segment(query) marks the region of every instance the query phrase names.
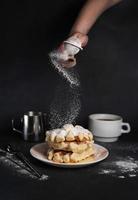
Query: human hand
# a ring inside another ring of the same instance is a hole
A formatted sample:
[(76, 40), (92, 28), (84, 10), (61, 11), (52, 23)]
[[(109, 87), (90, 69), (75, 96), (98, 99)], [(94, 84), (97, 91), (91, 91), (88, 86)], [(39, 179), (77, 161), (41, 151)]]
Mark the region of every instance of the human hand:
[(83, 47), (87, 44), (88, 40), (88, 36), (80, 33), (74, 33), (66, 40), (61, 43), (61, 44), (54, 52), (50, 53), (51, 60), (55, 59), (54, 60), (55, 62), (62, 67), (66, 68), (70, 68), (75, 66), (76, 64), (76, 60), (75, 56), (82, 48)]

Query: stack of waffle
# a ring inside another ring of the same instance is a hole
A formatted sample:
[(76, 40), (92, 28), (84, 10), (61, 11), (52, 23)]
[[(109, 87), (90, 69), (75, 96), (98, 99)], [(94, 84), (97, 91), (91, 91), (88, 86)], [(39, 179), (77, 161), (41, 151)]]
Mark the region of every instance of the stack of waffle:
[(93, 142), (93, 137), (92, 133), (88, 130), (78, 125), (74, 126), (71, 124), (66, 124), (60, 129), (54, 129), (46, 132), (46, 140), (49, 146), (48, 154), (47, 155), (48, 159), (59, 163), (75, 163), (85, 159), (94, 154), (94, 150), (93, 146), (94, 140)]

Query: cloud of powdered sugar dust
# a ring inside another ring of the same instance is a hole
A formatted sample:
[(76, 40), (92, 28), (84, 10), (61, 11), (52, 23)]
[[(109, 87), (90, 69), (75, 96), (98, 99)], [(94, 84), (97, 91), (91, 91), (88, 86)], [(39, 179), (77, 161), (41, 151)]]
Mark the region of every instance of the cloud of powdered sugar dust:
[(70, 83), (70, 87), (79, 87), (80, 85), (79, 77), (78, 74), (74, 68), (73, 69), (71, 68), (67, 69), (67, 68), (62, 67), (61, 63), (60, 65), (57, 59), (58, 57), (58, 53), (56, 51), (52, 51), (49, 55), (50, 61), (51, 62), (51, 66), (55, 67), (54, 68), (63, 79), (68, 82), (69, 85)]
[(50, 128), (54, 129), (55, 128), (59, 128), (68, 123), (75, 123), (75, 121), (79, 114), (81, 108), (80, 93), (80, 87), (71, 87), (71, 85), (64, 81), (60, 83), (55, 90), (54, 96), (50, 106), (49, 122)]

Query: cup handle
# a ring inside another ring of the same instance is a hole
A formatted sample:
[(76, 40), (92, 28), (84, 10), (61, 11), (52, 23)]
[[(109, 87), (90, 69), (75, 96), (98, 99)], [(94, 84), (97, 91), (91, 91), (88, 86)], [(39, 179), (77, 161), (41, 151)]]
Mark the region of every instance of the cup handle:
[[(130, 124), (128, 123), (122, 123), (122, 128), (121, 133), (129, 133), (131, 130)], [(127, 129), (125, 131), (123, 128), (124, 125)]]
[[(15, 121), (16, 120), (12, 119), (12, 127), (13, 131), (15, 131), (21, 134), (22, 134), (22, 131), (19, 130), (15, 128), (14, 123), (15, 125)], [(22, 123), (22, 118), (21, 121)]]

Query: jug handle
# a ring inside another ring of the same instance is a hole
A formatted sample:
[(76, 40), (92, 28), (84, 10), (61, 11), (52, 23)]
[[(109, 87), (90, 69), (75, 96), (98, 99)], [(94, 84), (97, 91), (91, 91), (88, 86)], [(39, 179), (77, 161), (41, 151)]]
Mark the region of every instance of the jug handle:
[(14, 121), (16, 120), (12, 119), (12, 127), (13, 131), (15, 131), (22, 134), (22, 131), (19, 130), (15, 128), (14, 123)]

